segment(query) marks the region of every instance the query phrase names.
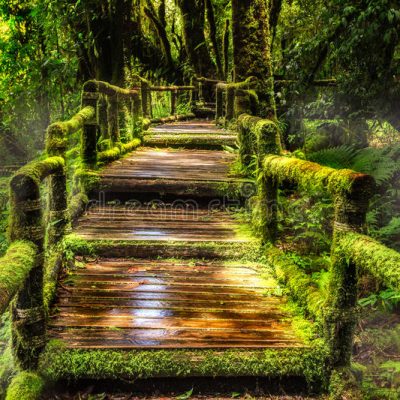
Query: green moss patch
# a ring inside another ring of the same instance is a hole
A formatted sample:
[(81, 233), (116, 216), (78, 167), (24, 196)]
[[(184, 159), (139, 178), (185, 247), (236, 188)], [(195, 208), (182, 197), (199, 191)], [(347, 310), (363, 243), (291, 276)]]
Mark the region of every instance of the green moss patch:
[(346, 259), (351, 259), (356, 265), (360, 269), (372, 275), (386, 286), (400, 291), (400, 253), (385, 246), (370, 237), (356, 233), (348, 233), (340, 236), (336, 251), (343, 254)]
[(313, 346), (300, 348), (255, 350), (234, 349), (223, 351), (219, 350), (187, 349), (155, 350), (132, 350), (128, 351), (67, 349), (58, 341), (50, 341), (41, 357), (39, 369), (42, 374), (52, 380), (69, 378), (74, 379), (110, 379), (121, 378), (130, 379), (160, 377), (227, 376), (268, 376), (272, 377), (289, 376), (305, 376), (310, 383), (323, 381), (326, 374), (325, 364), (327, 352), (318, 340)]
[(0, 314), (4, 312), (12, 298), (21, 287), (25, 281), (31, 269), (35, 266), (36, 257), (36, 246), (32, 243), (23, 241), (19, 241), (11, 244), (6, 253), (5, 256), (0, 259)]
[(13, 379), (7, 391), (6, 400), (39, 400), (44, 389), (44, 381), (40, 376), (35, 373), (26, 371), (20, 373), (15, 377)]

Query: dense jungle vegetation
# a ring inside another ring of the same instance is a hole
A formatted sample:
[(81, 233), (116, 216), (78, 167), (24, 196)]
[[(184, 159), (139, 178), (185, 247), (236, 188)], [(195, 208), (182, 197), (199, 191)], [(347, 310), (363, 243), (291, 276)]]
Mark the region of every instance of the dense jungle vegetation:
[[(124, 87), (131, 87), (135, 73), (159, 84), (189, 84), (194, 75), (231, 82), (246, 79), (245, 72), (235, 67), (232, 0), (0, 0), (0, 256), (8, 246), (6, 235), (8, 208), (8, 182), (14, 167), (43, 156), (46, 129), (51, 122), (68, 119), (79, 110), (81, 84), (93, 78)], [(267, 44), (270, 48), (272, 74), (275, 79), (275, 100), (282, 141), (286, 154), (338, 169), (345, 168), (372, 175), (378, 184), (367, 217), (368, 235), (400, 252), (400, 3), (394, 0), (265, 0), (270, 31)], [(361, 318), (357, 331), (353, 362), (361, 378), (365, 399), (397, 399), (400, 393), (400, 293), (365, 274), (361, 280), (359, 301)], [(331, 201), (316, 190), (314, 196), (286, 188), (280, 192), (279, 229), (278, 245), (323, 289), (326, 278), (328, 258), (332, 237), (331, 219), (333, 208)], [(4, 315), (0, 333), (0, 399), (14, 372), (9, 349), (9, 320)], [(154, 110), (156, 116), (166, 116), (168, 104), (161, 96)], [(250, 176), (256, 172), (258, 162), (255, 158), (241, 173)], [(269, 110), (260, 109), (260, 115), (269, 116)], [(263, 70), (258, 73), (267, 80)]]

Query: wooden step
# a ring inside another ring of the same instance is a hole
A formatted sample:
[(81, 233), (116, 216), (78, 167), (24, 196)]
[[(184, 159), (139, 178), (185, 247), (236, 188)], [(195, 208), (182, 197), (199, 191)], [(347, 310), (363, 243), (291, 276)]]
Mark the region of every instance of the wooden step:
[(159, 125), (148, 130), (144, 137), (144, 144), (148, 146), (159, 147), (173, 147), (180, 148), (203, 149), (221, 149), (225, 146), (236, 146), (237, 135), (234, 131), (229, 131), (216, 127), (213, 123), (204, 121), (192, 121), (192, 122), (168, 124)]
[(50, 336), (61, 340), (70, 348), (123, 349), (164, 348), (287, 348), (304, 346), (291, 327), (291, 317), (284, 308), (286, 299), (272, 295), (277, 286), (273, 279), (261, 278), (254, 269), (241, 264), (233, 265), (220, 262), (191, 264), (183, 261), (134, 260), (120, 259), (100, 259), (81, 266), (82, 260), (73, 268), (59, 288), (57, 301), (49, 322)]
[(172, 204), (160, 205), (154, 209), (152, 205), (138, 207), (129, 205), (121, 206), (108, 205), (92, 207), (78, 220), (73, 231), (81, 238), (89, 240), (138, 241), (167, 241), (204, 242), (208, 241), (227, 242), (248, 242), (252, 240), (248, 235), (243, 233), (243, 229), (229, 212), (202, 209), (187, 203), (187, 207)]
[(143, 148), (133, 152), (130, 156), (112, 163), (101, 172), (101, 179), (98, 191), (109, 193), (129, 193), (135, 200), (135, 194), (151, 193), (162, 194), (172, 194), (178, 196), (189, 196), (195, 199), (199, 197), (221, 197), (225, 196), (238, 197), (243, 192), (242, 187), (246, 187), (250, 184), (249, 180), (241, 179), (230, 174), (230, 167), (235, 159), (235, 155), (224, 151), (214, 151), (179, 149), (168, 149), (160, 150), (149, 148)]

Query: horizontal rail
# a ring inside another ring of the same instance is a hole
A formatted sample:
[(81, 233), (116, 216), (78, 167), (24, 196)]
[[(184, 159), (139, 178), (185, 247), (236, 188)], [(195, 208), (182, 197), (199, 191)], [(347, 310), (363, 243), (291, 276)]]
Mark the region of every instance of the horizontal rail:
[(106, 82), (94, 80), (86, 81), (83, 88), (83, 92), (101, 93), (109, 96), (113, 96), (117, 95), (123, 98), (132, 98), (140, 93), (138, 90), (126, 89), (115, 86), (110, 84)]
[(67, 138), (74, 133), (82, 129), (86, 122), (94, 118), (96, 114), (96, 111), (94, 107), (87, 106), (82, 109), (71, 118), (70, 120), (61, 122), (56, 122), (52, 124), (47, 128), (46, 141), (46, 149), (49, 154), (53, 154), (59, 152), (65, 151), (67, 144)]
[(287, 180), (291, 181), (300, 185), (305, 189), (326, 189), (333, 195), (340, 193), (363, 192), (367, 199), (370, 197), (375, 186), (374, 179), (369, 175), (360, 173), (347, 169), (338, 169), (322, 166), (316, 163), (295, 158), (272, 155), (267, 155), (263, 161), (264, 173), (267, 175), (282, 181)]
[(30, 271), (34, 268), (35, 265), (37, 248), (32, 242), (24, 241), (14, 241), (9, 247), (5, 255), (0, 260), (0, 315), (4, 312), (13, 298), (22, 287), (28, 276)]
[(150, 86), (149, 89), (151, 91), (158, 92), (169, 91), (173, 92), (174, 91), (189, 91), (196, 90), (198, 89), (194, 86)]
[(337, 243), (335, 251), (342, 255), (347, 259), (352, 260), (358, 268), (372, 275), (389, 288), (400, 290), (400, 253), (382, 244), (370, 237), (358, 233), (350, 232), (341, 236)]

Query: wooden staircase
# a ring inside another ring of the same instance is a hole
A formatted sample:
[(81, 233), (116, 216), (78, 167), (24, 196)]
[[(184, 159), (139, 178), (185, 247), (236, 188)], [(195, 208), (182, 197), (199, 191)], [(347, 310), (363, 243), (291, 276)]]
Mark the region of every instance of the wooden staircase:
[[(259, 243), (230, 209), (239, 205), (241, 185), (250, 183), (230, 174), (230, 167), (236, 156), (221, 150), (203, 150), (210, 143), (214, 146), (214, 138), (226, 137), (226, 143), (233, 143), (234, 138), (205, 120), (158, 127), (151, 132), (167, 132), (165, 138), (194, 133), (193, 140), (181, 142), (179, 148), (167, 148), (168, 140), (157, 135), (146, 138), (147, 146), (104, 168), (98, 188), (91, 194), (96, 201), (75, 224), (72, 235), (65, 240), (75, 257), (58, 289), (58, 297), (49, 322), (49, 336), (64, 348), (61, 352), (49, 346), (43, 357), (47, 372), (54, 377), (121, 378), (172, 376), (282, 376), (303, 376), (304, 365), (309, 364), (312, 378), (318, 380), (319, 369), (310, 365), (322, 364), (321, 354), (304, 342), (293, 327), (291, 314), (270, 269), (257, 261)], [(95, 360), (108, 356), (117, 367), (111, 371)], [(196, 149), (200, 135), (205, 135), (200, 149)]]

